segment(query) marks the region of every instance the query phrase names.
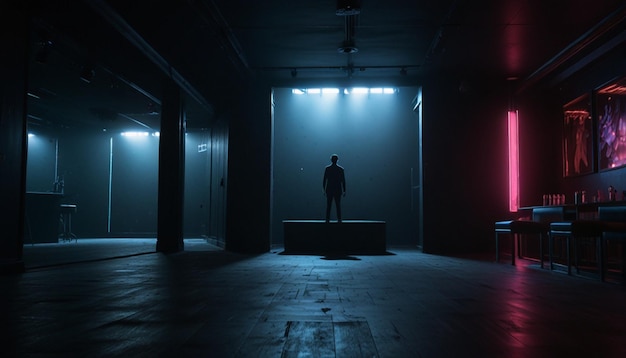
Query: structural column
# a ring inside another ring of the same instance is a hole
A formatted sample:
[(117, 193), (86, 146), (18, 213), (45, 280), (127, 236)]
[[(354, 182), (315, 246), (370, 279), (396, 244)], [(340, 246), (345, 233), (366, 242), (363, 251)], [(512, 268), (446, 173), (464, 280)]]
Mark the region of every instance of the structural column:
[(271, 88), (261, 85), (252, 85), (242, 94), (241, 101), (246, 105), (241, 105), (234, 109), (229, 122), (228, 161), (227, 209), (226, 228), (226, 250), (240, 252), (267, 252), (270, 248), (270, 216), (272, 121), (271, 114)]
[(157, 251), (167, 253), (173, 253), (184, 249), (183, 236), (183, 224), (184, 216), (183, 209), (184, 201), (185, 125), (185, 113), (180, 88), (169, 78), (164, 85), (162, 105), (159, 152), (158, 213), (157, 244)]
[(24, 227), (27, 137), (26, 132), (26, 83), (27, 75), (29, 22), (24, 12), (6, 3), (0, 5), (0, 38), (3, 48), (0, 52), (0, 201), (2, 207), (0, 218), (0, 272), (20, 272), (24, 270), (22, 254)]

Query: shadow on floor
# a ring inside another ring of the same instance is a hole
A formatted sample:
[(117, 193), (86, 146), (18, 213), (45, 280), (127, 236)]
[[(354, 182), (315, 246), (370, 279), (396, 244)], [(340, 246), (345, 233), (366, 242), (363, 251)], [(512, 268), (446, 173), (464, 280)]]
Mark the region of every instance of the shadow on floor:
[(328, 254), (323, 257), (320, 259), (327, 260), (349, 260), (360, 261), (361, 259), (357, 257), (343, 254)]
[(285, 255), (308, 256), (322, 256), (321, 259), (328, 260), (361, 260), (353, 255), (366, 256), (384, 256), (395, 255), (397, 254), (387, 251), (383, 253), (373, 253), (365, 252), (367, 253), (357, 252), (312, 252), (282, 251), (278, 251), (277, 254), (280, 255)]

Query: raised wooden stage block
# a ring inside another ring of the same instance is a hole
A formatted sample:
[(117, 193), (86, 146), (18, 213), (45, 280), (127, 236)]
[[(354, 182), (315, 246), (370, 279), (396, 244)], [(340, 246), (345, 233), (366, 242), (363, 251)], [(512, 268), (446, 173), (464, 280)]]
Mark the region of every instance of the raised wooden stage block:
[(322, 220), (284, 220), (284, 245), (285, 253), (316, 254), (336, 253), (349, 254), (386, 254), (386, 221), (355, 220), (345, 220), (340, 223), (332, 221), (328, 223)]

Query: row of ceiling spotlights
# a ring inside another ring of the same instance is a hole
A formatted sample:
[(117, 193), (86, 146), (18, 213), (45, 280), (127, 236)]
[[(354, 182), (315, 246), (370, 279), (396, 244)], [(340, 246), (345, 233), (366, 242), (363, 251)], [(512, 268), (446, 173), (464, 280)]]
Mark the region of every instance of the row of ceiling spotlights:
[[(133, 131), (124, 131), (126, 132), (121, 132), (120, 134), (125, 137), (147, 137), (151, 136), (156, 137), (160, 137), (160, 132), (153, 132)], [(35, 133), (28, 133), (28, 137), (30, 138), (35, 137)]]
[(153, 133), (146, 132), (128, 131), (126, 132), (122, 132), (121, 135), (127, 137), (147, 137), (151, 135), (151, 136), (158, 137), (160, 136), (160, 132), (151, 132)]
[[(397, 88), (383, 87), (370, 88), (364, 87), (356, 87), (354, 88), (343, 88), (343, 94), (393, 94), (398, 92)], [(292, 89), (292, 93), (297, 95), (308, 94), (338, 94), (342, 91), (338, 88), (308, 88), (306, 89)]]
[[(156, 137), (160, 137), (160, 132), (156, 131), (156, 132), (133, 131), (125, 131), (120, 133), (121, 136), (128, 137), (151, 137), (149, 136)], [(36, 136), (36, 134), (28, 132), (28, 138), (32, 138)]]

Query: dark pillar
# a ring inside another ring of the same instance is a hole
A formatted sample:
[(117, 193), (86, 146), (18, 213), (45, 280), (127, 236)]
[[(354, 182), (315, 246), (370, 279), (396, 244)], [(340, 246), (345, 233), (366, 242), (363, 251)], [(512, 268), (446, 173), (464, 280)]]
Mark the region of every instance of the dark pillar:
[(264, 86), (250, 86), (240, 99), (241, 104), (235, 108), (229, 120), (228, 168), (226, 235), (226, 250), (240, 252), (268, 252), (270, 247), (270, 206), (271, 162), (271, 88)]
[(157, 251), (168, 253), (177, 252), (184, 249), (183, 236), (183, 224), (184, 184), (185, 122), (184, 108), (180, 89), (173, 81), (167, 80), (164, 86), (162, 102), (159, 154), (158, 212), (157, 245)]
[(0, 55), (0, 199), (2, 209), (0, 216), (0, 272), (19, 272), (24, 271), (22, 256), (25, 204), (26, 164), (27, 141), (26, 128), (26, 88), (28, 53), (28, 42), (29, 24), (27, 16), (23, 12), (4, 2), (0, 7), (0, 40), (3, 46)]

